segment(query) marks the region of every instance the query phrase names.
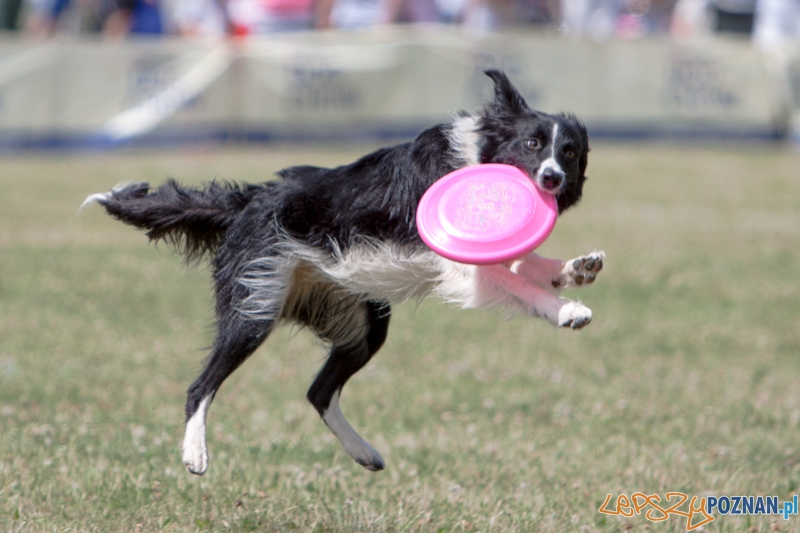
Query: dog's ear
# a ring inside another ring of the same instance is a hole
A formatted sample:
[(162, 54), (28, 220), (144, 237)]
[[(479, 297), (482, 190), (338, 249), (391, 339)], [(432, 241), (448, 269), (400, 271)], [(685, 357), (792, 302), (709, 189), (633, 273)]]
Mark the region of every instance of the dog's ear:
[(585, 125), (573, 114), (567, 114), (563, 113), (559, 115), (568, 121), (570, 126), (576, 129), (580, 138), (581, 148), (578, 160), (578, 168), (579, 172), (576, 180), (568, 180), (567, 186), (565, 190), (557, 196), (557, 200), (559, 209), (559, 215), (579, 202), (582, 196), (583, 185), (588, 178), (585, 174), (588, 164), (588, 156), (590, 149), (588, 131)]
[(588, 154), (590, 150), (588, 131), (584, 123), (577, 118), (573, 113), (560, 113), (559, 115), (568, 121), (569, 124), (577, 130), (580, 137), (582, 147), (579, 156), (579, 171), (581, 176), (584, 176), (588, 165)]
[(588, 164), (588, 154), (590, 150), (588, 131), (584, 123), (579, 120), (575, 115), (571, 114), (570, 113), (569, 118), (578, 130), (581, 137), (582, 147), (579, 159), (579, 167), (580, 175), (584, 177)]
[(495, 84), (495, 105), (502, 110), (515, 114), (531, 111), (524, 99), (503, 72), (496, 70), (485, 70), (485, 74), (491, 78)]

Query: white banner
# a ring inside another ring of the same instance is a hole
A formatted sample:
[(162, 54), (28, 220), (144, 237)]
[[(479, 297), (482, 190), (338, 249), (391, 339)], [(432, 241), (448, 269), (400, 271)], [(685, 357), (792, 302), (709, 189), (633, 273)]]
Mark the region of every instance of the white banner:
[(404, 136), (447, 119), (461, 109), (476, 110), (492, 93), (491, 81), (481, 72), (488, 68), (504, 69), (533, 107), (548, 112), (575, 112), (596, 136), (643, 138), (651, 137), (780, 138), (789, 132), (793, 106), (800, 106), (798, 50), (785, 51), (781, 62), (742, 41), (710, 40), (684, 43), (666, 40), (588, 42), (529, 33), (497, 34), (474, 38), (452, 28), (397, 28), (387, 32), (305, 33), (236, 42), (203, 43), (173, 40), (114, 43), (95, 41), (32, 43), (0, 39), (0, 148), (108, 146), (130, 143), (199, 140), (335, 139)]

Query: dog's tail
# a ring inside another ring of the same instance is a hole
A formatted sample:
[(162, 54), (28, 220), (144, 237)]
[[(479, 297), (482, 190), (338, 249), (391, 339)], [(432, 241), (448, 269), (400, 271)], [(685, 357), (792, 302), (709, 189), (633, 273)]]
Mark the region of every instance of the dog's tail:
[(154, 191), (150, 191), (150, 185), (145, 182), (119, 185), (109, 192), (91, 195), (83, 202), (82, 207), (95, 202), (101, 204), (112, 217), (143, 230), (151, 241), (164, 240), (173, 245), (190, 261), (198, 259), (206, 253), (213, 253), (218, 247), (224, 234), (238, 213), (246, 206), (261, 187), (253, 185), (241, 186), (225, 182), (210, 182), (200, 189), (192, 189), (183, 187), (171, 178)]

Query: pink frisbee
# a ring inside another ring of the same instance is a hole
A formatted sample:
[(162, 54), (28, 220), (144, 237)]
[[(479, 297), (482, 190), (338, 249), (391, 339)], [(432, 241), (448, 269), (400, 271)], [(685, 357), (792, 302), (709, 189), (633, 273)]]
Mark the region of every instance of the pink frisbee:
[(558, 212), (555, 196), (540, 191), (526, 174), (514, 166), (499, 164), (483, 164), (460, 169), (448, 174), (437, 181), (425, 192), (418, 206), (416, 220), (418, 231), (422, 239), (432, 250), (446, 258), (463, 263), (480, 265), (501, 263), (521, 257), (542, 244), (554, 228)]

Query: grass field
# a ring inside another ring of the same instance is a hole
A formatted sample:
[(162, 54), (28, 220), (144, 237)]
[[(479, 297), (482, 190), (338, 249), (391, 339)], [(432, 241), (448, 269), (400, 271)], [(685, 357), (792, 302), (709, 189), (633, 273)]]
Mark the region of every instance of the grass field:
[[(290, 163), (340, 164), (366, 150), (276, 148), (244, 151), (205, 151), (127, 155), (6, 158), (0, 169), (0, 531), (145, 531), (482, 532), (685, 531), (685, 520), (675, 516), (661, 523), (598, 513), (607, 494), (764, 495), (789, 499), (800, 487), (800, 154), (748, 147), (707, 150), (650, 146), (597, 145), (593, 149), (583, 205), (563, 217), (541, 252), (561, 259), (604, 248), (608, 264), (594, 287), (570, 294), (594, 309), (594, 323), (579, 332), (555, 330), (541, 321), (453, 309), (433, 300), (396, 307), (388, 341), (379, 355), (346, 387), (342, 407), (355, 427), (383, 453), (388, 470), (371, 474), (353, 463), (305, 400), (305, 392), (326, 353), (306, 332), (283, 327), (221, 388), (209, 416), (210, 470), (201, 478), (186, 473), (180, 460), (184, 391), (196, 375), (213, 334), (208, 269), (187, 269), (166, 246), (149, 246), (142, 235), (91, 208), (77, 213), (83, 197), (129, 179), (159, 182), (169, 175), (190, 183), (216, 177), (259, 182)], [(800, 516), (718, 516), (703, 531), (800, 531)]]

